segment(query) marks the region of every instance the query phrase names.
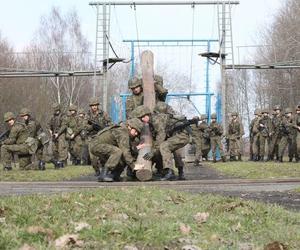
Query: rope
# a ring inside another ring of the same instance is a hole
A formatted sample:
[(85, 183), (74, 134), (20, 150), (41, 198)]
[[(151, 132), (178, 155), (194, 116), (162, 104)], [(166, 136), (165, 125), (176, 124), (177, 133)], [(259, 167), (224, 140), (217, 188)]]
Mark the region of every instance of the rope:
[(191, 4), (193, 5), (191, 6), (193, 10), (192, 19), (192, 40), (191, 53), (190, 70), (190, 79), (189, 92), (191, 93), (192, 84), (193, 70), (193, 54), (194, 50), (193, 52), (194, 44), (194, 27), (195, 11), (195, 4)]

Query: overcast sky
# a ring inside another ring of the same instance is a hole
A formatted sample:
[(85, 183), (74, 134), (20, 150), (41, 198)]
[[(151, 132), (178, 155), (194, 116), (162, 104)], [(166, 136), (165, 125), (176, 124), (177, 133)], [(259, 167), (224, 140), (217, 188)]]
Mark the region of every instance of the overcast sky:
[[(120, 57), (128, 57), (130, 50), (127, 44), (122, 43), (123, 39), (164, 39), (205, 39), (218, 39), (217, 18), (217, 11), (216, 6), (202, 6), (197, 6), (194, 10), (189, 6), (137, 6), (136, 13), (131, 7), (127, 6), (111, 7), (111, 39), (113, 40), (115, 48)], [(17, 51), (21, 51), (34, 37), (34, 33), (38, 28), (41, 16), (48, 14), (52, 6), (58, 6), (64, 14), (71, 9), (76, 9), (81, 20), (83, 32), (94, 47), (96, 19), (95, 8), (90, 6), (88, 0), (18, 0), (11, 1), (5, 0), (0, 0), (1, 5), (0, 12), (0, 30), (3, 36), (14, 46)], [(260, 32), (262, 31), (264, 26), (270, 25), (274, 16), (285, 0), (240, 0), (240, 4), (233, 7), (233, 32), (234, 46), (257, 45)], [(206, 48), (196, 48), (192, 50), (189, 48), (162, 48), (157, 50), (153, 49), (156, 56), (161, 55), (160, 60), (165, 60), (163, 63), (171, 64), (174, 69), (178, 68), (187, 75), (189, 71), (194, 73), (192, 82), (200, 82), (198, 91), (203, 91), (205, 87), (202, 83), (205, 76), (205, 60), (199, 57), (198, 53), (206, 50)], [(252, 49), (240, 48), (238, 55), (235, 51), (236, 62), (251, 58)], [(211, 73), (211, 90), (214, 91), (215, 87), (214, 83), (218, 81), (218, 74)], [(194, 19), (194, 30), (193, 32), (192, 25)], [(213, 51), (219, 48), (212, 48)], [(90, 50), (94, 51), (93, 46)], [(136, 14), (137, 24), (135, 21)], [(176, 59), (173, 55), (177, 55)], [(193, 63), (191, 68), (191, 60)]]

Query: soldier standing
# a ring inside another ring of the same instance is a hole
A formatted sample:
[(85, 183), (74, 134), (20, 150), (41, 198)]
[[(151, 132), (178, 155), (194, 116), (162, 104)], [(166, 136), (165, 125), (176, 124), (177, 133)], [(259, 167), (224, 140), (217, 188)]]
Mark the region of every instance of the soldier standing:
[(288, 150), (289, 160), (291, 162), (295, 153), (295, 133), (296, 131), (294, 126), (294, 122), (293, 115), (292, 117), (293, 112), (291, 108), (286, 108), (285, 113), (285, 117), (284, 117), (280, 128), (282, 136), (279, 146), (279, 162), (283, 162), (283, 157), (286, 147), (287, 146), (288, 146)]
[(26, 128), (25, 122), (16, 122), (15, 116), (12, 112), (8, 112), (4, 114), (4, 120), (8, 125), (10, 130), (9, 137), (2, 142), (1, 151), (1, 159), (5, 170), (12, 170), (12, 165), (14, 153), (19, 156), (19, 165), (20, 169), (28, 170), (31, 163), (31, 155), (34, 154), (37, 146), (36, 142), (34, 138), (30, 137), (30, 130)]
[(80, 108), (78, 111), (78, 125), (80, 128), (80, 135), (82, 143), (81, 146), (81, 161), (82, 165), (88, 165), (90, 164), (90, 160), (88, 147), (87, 132), (88, 123), (85, 117), (86, 115), (84, 109)]
[[(202, 130), (200, 130), (200, 126), (199, 121), (197, 124), (193, 124), (191, 125), (192, 133), (192, 141), (195, 146), (195, 157), (194, 166), (201, 166), (202, 158)], [(197, 116), (193, 118), (196, 119), (200, 121), (199, 116), (198, 118)]]
[(211, 151), (212, 149), (213, 162), (216, 163), (216, 151), (218, 147), (219, 149), (221, 158), (223, 162), (226, 162), (226, 159), (224, 153), (223, 146), (221, 142), (221, 137), (223, 134), (223, 129), (221, 124), (217, 123), (217, 116), (214, 112), (211, 116), (211, 122), (209, 126), (210, 135)]
[[(254, 113), (254, 117), (255, 116), (251, 121), (249, 128), (250, 142), (250, 156), (249, 161), (251, 161), (255, 160), (254, 148), (254, 141), (255, 135), (256, 135), (258, 131), (255, 129), (255, 125), (259, 119), (259, 111), (257, 108)], [(257, 139), (255, 142), (256, 143), (257, 143)]]
[[(88, 134), (88, 142), (90, 142), (91, 138), (97, 134), (98, 132), (107, 127), (113, 125), (113, 124), (108, 114), (99, 108), (100, 104), (98, 99), (97, 97), (94, 97), (90, 98), (89, 103), (90, 108), (88, 112), (87, 113), (86, 117), (88, 124), (87, 128)], [(90, 153), (90, 147), (89, 150), (92, 165), (95, 171), (95, 175), (97, 176), (101, 173), (99, 168), (100, 164), (98, 162), (98, 158), (92, 156), (94, 155)]]
[(210, 150), (210, 144), (209, 127), (207, 121), (207, 116), (208, 115), (204, 114), (200, 116), (200, 121), (199, 128), (201, 132), (201, 139), (202, 143), (201, 147), (202, 151), (202, 158), (208, 159), (208, 154)]
[(300, 154), (300, 106), (299, 104), (296, 108), (295, 123), (295, 128), (297, 132), (296, 141), (296, 162), (299, 162)]
[(52, 105), (53, 111), (53, 115), (50, 120), (49, 123), (49, 128), (50, 134), (52, 137), (52, 147), (53, 157), (51, 161), (54, 165), (56, 169), (64, 167), (64, 163), (67, 159), (68, 155), (68, 147), (67, 143), (65, 139), (65, 134), (66, 126), (64, 125), (64, 121), (65, 117), (62, 113), (60, 104), (57, 103)]
[(262, 116), (258, 123), (257, 128), (258, 129), (260, 134), (259, 139), (260, 150), (259, 155), (259, 159), (257, 160), (263, 161), (266, 150), (266, 145), (268, 148), (268, 158), (270, 158), (270, 144), (272, 132), (273, 131), (271, 118), (269, 116), (269, 111), (265, 109), (261, 111), (262, 115)]
[(283, 118), (282, 111), (281, 107), (279, 105), (275, 105), (273, 109), (274, 113), (275, 112), (271, 121), (272, 121), (272, 134), (270, 146), (270, 151), (269, 149), (270, 154), (267, 160), (274, 160), (274, 156), (276, 156), (276, 160), (278, 161), (279, 159), (278, 148), (279, 150), (279, 145), (281, 138), (282, 135), (281, 134), (280, 129)]
[(99, 160), (105, 164), (97, 181), (111, 182), (115, 180), (114, 179), (120, 176), (114, 176), (112, 172), (122, 173), (118, 168), (124, 169), (126, 165), (132, 169), (133, 172), (134, 166), (134, 159), (131, 154), (131, 142), (135, 137), (139, 136), (143, 126), (142, 122), (139, 119), (135, 118), (127, 121), (125, 125), (114, 125), (106, 128), (101, 131), (94, 137), (90, 143), (90, 150), (94, 157), (101, 159)]
[(259, 152), (260, 154), (260, 135), (259, 126), (259, 122), (261, 118), (261, 111), (259, 110), (257, 110), (255, 117), (256, 118), (251, 121), (253, 121), (253, 125), (251, 122), (252, 129), (250, 130), (252, 134), (253, 140), (252, 146), (253, 150), (253, 160), (255, 161), (259, 161), (260, 159)]
[(236, 112), (232, 112), (231, 117), (232, 115), (232, 119), (230, 123), (229, 124), (228, 128), (229, 146), (230, 160), (236, 160), (236, 156), (237, 156), (239, 161), (243, 160), (242, 159), (241, 143), (242, 137), (244, 134), (244, 130), (243, 126), (241, 122), (238, 118), (238, 113)]

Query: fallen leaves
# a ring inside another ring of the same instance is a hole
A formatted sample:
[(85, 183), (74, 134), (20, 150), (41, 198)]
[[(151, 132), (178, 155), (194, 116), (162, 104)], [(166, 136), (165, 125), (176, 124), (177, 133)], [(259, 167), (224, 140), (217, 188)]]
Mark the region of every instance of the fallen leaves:
[(287, 250), (288, 248), (287, 246), (280, 242), (276, 241), (272, 242), (268, 244), (264, 247), (264, 250)]
[(180, 223), (180, 228), (179, 226), (180, 232), (184, 235), (188, 235), (190, 233), (191, 229), (192, 228), (188, 225), (186, 225), (182, 223), (181, 225)]
[(198, 212), (198, 213), (193, 216), (193, 217), (197, 224), (201, 224), (207, 222), (207, 220), (209, 217), (209, 213), (207, 212)]
[(65, 235), (64, 235), (55, 240), (54, 244), (55, 248), (60, 249), (62, 249), (70, 246), (75, 247), (82, 247), (84, 243), (82, 240), (79, 240), (79, 235), (75, 234), (67, 234)]
[(88, 223), (84, 222), (76, 222), (78, 223), (74, 223), (74, 228), (76, 233), (79, 232), (84, 229), (90, 229), (91, 227)]

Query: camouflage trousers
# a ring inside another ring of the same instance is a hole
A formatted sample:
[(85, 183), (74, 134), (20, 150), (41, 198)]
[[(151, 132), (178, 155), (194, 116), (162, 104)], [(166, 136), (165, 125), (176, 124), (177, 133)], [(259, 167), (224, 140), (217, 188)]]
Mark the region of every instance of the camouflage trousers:
[(160, 144), (160, 152), (162, 156), (163, 166), (164, 169), (168, 168), (174, 170), (173, 163), (174, 155), (173, 153), (177, 150), (183, 147), (189, 143), (189, 136), (187, 132), (185, 131), (178, 133), (169, 138), (165, 141)]
[(269, 154), (272, 159), (275, 156), (279, 157), (279, 146), (281, 139), (282, 136), (279, 134), (274, 134), (271, 139), (269, 150)]
[(74, 138), (75, 139), (69, 140), (69, 151), (72, 157), (77, 160), (81, 160), (82, 156), (82, 153), (83, 143), (81, 138), (80, 135), (79, 135)]
[[(260, 151), (259, 149), (259, 154), (262, 158), (265, 154), (270, 155), (270, 147), (271, 139), (269, 137), (261, 136), (259, 138)], [(268, 150), (265, 149), (268, 148)]]
[(65, 135), (60, 135), (57, 140), (54, 140), (52, 144), (53, 159), (55, 160), (62, 161), (62, 162), (66, 160), (67, 160), (68, 156), (68, 145), (65, 139)]
[(300, 132), (297, 132), (296, 141), (296, 145), (297, 159), (299, 159), (300, 157)]
[(219, 149), (221, 158), (222, 157), (224, 156), (224, 151), (223, 146), (221, 142), (221, 137), (219, 136), (214, 136), (216, 137), (211, 137), (210, 139), (212, 155), (215, 160), (216, 157), (216, 153), (218, 147)]
[(229, 152), (230, 156), (238, 156), (242, 155), (241, 144), (241, 139), (229, 139)]
[(296, 153), (296, 137), (292, 136), (283, 136), (281, 139), (279, 146), (279, 156), (280, 158), (283, 157), (286, 148), (288, 145), (288, 155), (290, 159), (294, 157)]
[(195, 153), (195, 159), (197, 162), (197, 160), (199, 161), (202, 157), (202, 139), (200, 138), (193, 138), (193, 144), (194, 142), (196, 152)]
[(20, 169), (26, 169), (31, 163), (31, 157), (33, 157), (29, 154), (29, 150), (28, 145), (24, 144), (15, 144), (11, 145), (2, 145), (1, 150), (1, 159), (4, 166), (6, 165), (10, 165), (13, 163), (14, 159), (14, 154), (18, 155), (19, 161), (19, 165)]
[(123, 162), (123, 154), (121, 149), (116, 146), (108, 144), (103, 144), (96, 141), (92, 141), (90, 145), (90, 151), (93, 156), (93, 158), (92, 162), (99, 159), (101, 163), (103, 163), (106, 168), (110, 170), (113, 170), (119, 165)]
[(253, 143), (252, 141), (253, 154), (254, 156), (258, 156), (260, 151), (260, 136), (259, 134), (255, 134), (254, 136), (253, 134)]

